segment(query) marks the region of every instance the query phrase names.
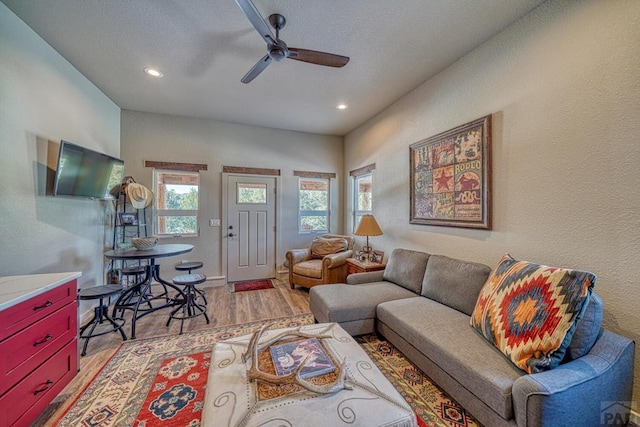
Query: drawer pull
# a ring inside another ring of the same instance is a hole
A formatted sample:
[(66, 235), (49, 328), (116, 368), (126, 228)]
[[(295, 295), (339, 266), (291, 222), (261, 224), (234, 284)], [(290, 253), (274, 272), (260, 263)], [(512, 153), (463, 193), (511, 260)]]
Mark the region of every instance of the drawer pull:
[(35, 347), (41, 344), (43, 344), (52, 339), (53, 337), (52, 335), (48, 333), (45, 338), (39, 341), (34, 342), (33, 345)]
[(47, 300), (45, 304), (38, 306), (34, 306), (33, 309), (35, 311), (51, 306), (53, 303), (51, 301)]
[(47, 390), (54, 384), (53, 381), (49, 380), (47, 380), (46, 383), (41, 389), (35, 390), (33, 394), (36, 395)]

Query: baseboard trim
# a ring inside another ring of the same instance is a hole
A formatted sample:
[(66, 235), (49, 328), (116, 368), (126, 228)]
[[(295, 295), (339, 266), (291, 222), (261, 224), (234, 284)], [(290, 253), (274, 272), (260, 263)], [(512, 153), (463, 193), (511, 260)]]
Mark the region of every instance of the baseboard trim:
[(206, 287), (215, 287), (224, 286), (226, 283), (226, 276), (214, 276), (212, 277), (207, 277), (207, 281), (199, 286)]

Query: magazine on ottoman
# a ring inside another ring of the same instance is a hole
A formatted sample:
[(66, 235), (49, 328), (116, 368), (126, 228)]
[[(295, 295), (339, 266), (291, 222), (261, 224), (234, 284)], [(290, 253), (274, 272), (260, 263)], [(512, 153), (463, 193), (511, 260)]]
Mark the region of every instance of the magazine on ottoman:
[(302, 362), (306, 363), (300, 372), (300, 377), (306, 379), (335, 371), (335, 366), (327, 354), (317, 338), (310, 338), (273, 345), (270, 348), (272, 359), (277, 375), (281, 376), (288, 375), (296, 370)]

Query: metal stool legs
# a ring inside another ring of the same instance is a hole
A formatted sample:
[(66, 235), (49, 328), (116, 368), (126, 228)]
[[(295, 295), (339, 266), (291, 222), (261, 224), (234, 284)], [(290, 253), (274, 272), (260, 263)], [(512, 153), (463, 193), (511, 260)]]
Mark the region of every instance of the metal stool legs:
[[(183, 334), (184, 320), (203, 315), (208, 325), (210, 321), (206, 312), (207, 308), (207, 300), (201, 296), (201, 290), (197, 289), (195, 285), (206, 281), (206, 276), (199, 274), (187, 274), (189, 275), (178, 276), (173, 279), (174, 284), (184, 287), (183, 294), (183, 298), (176, 300), (178, 305), (171, 313), (167, 321), (166, 326), (168, 327), (172, 319), (180, 320), (180, 330), (179, 334)], [(202, 297), (203, 303), (197, 301)]]
[[(203, 261), (189, 261), (187, 262), (179, 263), (174, 266), (177, 271), (186, 271), (190, 274), (192, 274), (192, 270), (199, 269), (203, 267)], [(203, 299), (206, 306), (208, 302), (206, 298), (205, 293), (203, 290), (196, 288), (196, 290), (200, 295)]]
[[(78, 298), (82, 300), (99, 299), (99, 304), (94, 309), (94, 315), (92, 319), (80, 328), (79, 333), (79, 339), (85, 339), (81, 353), (82, 357), (86, 355), (88, 344), (91, 338), (117, 331), (119, 331), (123, 340), (128, 340), (123, 328), (125, 321), (121, 318), (114, 318), (109, 315), (109, 303), (105, 303), (104, 299), (121, 291), (111, 286), (99, 286), (94, 288), (81, 289), (79, 293)], [(109, 329), (98, 332), (95, 329), (106, 321), (112, 326)]]

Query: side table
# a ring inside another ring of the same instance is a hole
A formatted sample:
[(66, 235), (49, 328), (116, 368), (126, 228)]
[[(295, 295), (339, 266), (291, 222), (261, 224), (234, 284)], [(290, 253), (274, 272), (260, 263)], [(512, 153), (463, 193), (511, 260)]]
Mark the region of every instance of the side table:
[(380, 263), (362, 262), (355, 258), (349, 258), (346, 260), (347, 268), (347, 275), (357, 273), (369, 272), (373, 271), (384, 270), (386, 266), (386, 263)]

